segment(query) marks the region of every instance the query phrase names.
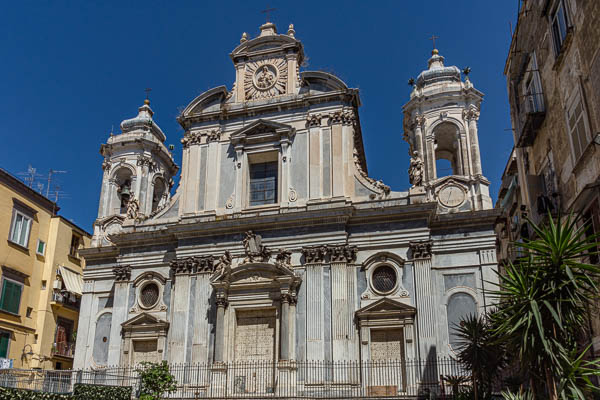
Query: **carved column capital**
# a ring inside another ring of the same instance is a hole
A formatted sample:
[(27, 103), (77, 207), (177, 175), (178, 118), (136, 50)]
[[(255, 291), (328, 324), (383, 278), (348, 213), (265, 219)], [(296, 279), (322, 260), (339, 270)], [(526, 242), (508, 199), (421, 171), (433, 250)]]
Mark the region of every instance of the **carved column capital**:
[(301, 251), (307, 264), (316, 263), (321, 263), (325, 260), (328, 250), (327, 246), (323, 245), (318, 246), (304, 247)]
[(131, 270), (132, 270), (131, 266), (127, 265), (122, 265), (114, 268), (113, 267), (113, 272), (115, 279), (116, 282), (129, 281), (131, 277)]
[(424, 115), (420, 114), (416, 114), (414, 118), (414, 122), (416, 126), (421, 127), (424, 125), (425, 121), (426, 120)]
[(319, 113), (314, 113), (316, 114), (311, 114), (307, 115), (307, 125), (309, 128), (314, 127), (319, 127), (321, 124), (322, 115)]
[(210, 273), (214, 272), (215, 268), (214, 263), (214, 257), (211, 255), (207, 256), (197, 257), (197, 268), (195, 272), (200, 273), (208, 272)]
[(345, 110), (342, 114), (342, 121), (343, 125), (353, 125), (356, 121), (356, 116), (354, 111), (352, 110)]
[(336, 111), (329, 114), (329, 122), (331, 125), (336, 124), (340, 124), (342, 123), (344, 118), (343, 113), (342, 111)]
[(227, 294), (222, 292), (218, 292), (216, 298), (215, 302), (217, 307), (223, 308), (227, 308), (228, 304), (228, 298)]
[(329, 246), (330, 256), (331, 262), (341, 262), (350, 263), (356, 261), (356, 258), (358, 250), (356, 246), (344, 245), (336, 245), (334, 246)]
[(432, 240), (427, 240), (423, 241), (413, 241), (409, 242), (410, 249), (412, 254), (412, 259), (421, 259), (430, 258), (432, 253), (431, 250), (433, 242)]
[(477, 121), (479, 118), (480, 112), (475, 106), (471, 106), (467, 109), (463, 110), (463, 119), (470, 122), (471, 121)]

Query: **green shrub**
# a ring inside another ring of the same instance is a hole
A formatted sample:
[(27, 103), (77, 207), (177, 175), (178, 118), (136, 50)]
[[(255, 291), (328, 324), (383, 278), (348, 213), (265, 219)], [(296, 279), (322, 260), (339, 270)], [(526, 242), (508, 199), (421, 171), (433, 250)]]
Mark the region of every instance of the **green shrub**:
[(0, 387), (0, 400), (71, 400), (74, 398), (69, 394), (58, 394), (42, 392), (33, 391), (24, 389), (20, 389)]
[(132, 387), (124, 387), (82, 384), (75, 384), (74, 390), (74, 394), (59, 394), (34, 391), (23, 389), (10, 388), (0, 387), (0, 400), (93, 400), (131, 400)]
[(74, 385), (73, 400), (86, 400), (90, 399), (103, 400), (131, 400), (132, 388), (128, 386), (110, 386), (102, 385), (80, 384), (79, 383)]

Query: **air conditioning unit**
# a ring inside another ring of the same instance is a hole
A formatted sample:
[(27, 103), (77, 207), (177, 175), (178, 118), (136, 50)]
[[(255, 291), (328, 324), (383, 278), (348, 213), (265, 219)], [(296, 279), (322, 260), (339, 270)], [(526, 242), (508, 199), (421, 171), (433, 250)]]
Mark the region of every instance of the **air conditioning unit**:
[(55, 279), (53, 283), (53, 289), (58, 290), (62, 289), (62, 281), (58, 279)]

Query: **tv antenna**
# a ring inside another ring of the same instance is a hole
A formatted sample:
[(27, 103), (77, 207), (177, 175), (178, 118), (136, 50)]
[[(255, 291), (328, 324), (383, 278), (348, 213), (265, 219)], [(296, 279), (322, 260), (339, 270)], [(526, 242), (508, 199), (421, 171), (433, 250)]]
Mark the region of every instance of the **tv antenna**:
[(56, 170), (50, 169), (48, 173), (47, 183), (46, 190), (46, 197), (48, 198), (50, 193), (52, 178), (54, 174), (63, 173), (67, 173), (67, 171)]
[[(33, 167), (29, 164), (27, 172), (20, 172), (16, 174), (23, 178), (23, 180), (27, 185), (28, 187), (33, 188), (33, 184), (38, 178), (42, 177), (42, 175), (37, 173), (37, 169)], [(41, 194), (41, 190), (40, 188), (40, 192)]]

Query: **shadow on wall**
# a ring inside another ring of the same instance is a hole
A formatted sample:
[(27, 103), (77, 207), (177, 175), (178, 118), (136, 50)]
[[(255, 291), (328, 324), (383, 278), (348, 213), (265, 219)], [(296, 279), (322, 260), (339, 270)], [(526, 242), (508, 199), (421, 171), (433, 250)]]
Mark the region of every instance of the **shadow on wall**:
[(437, 351), (435, 346), (431, 346), (429, 351), (423, 367), (421, 374), (421, 378), (418, 389), (419, 397), (425, 399), (430, 398), (430, 393), (434, 391), (434, 394), (439, 387), (439, 379), (437, 363)]

